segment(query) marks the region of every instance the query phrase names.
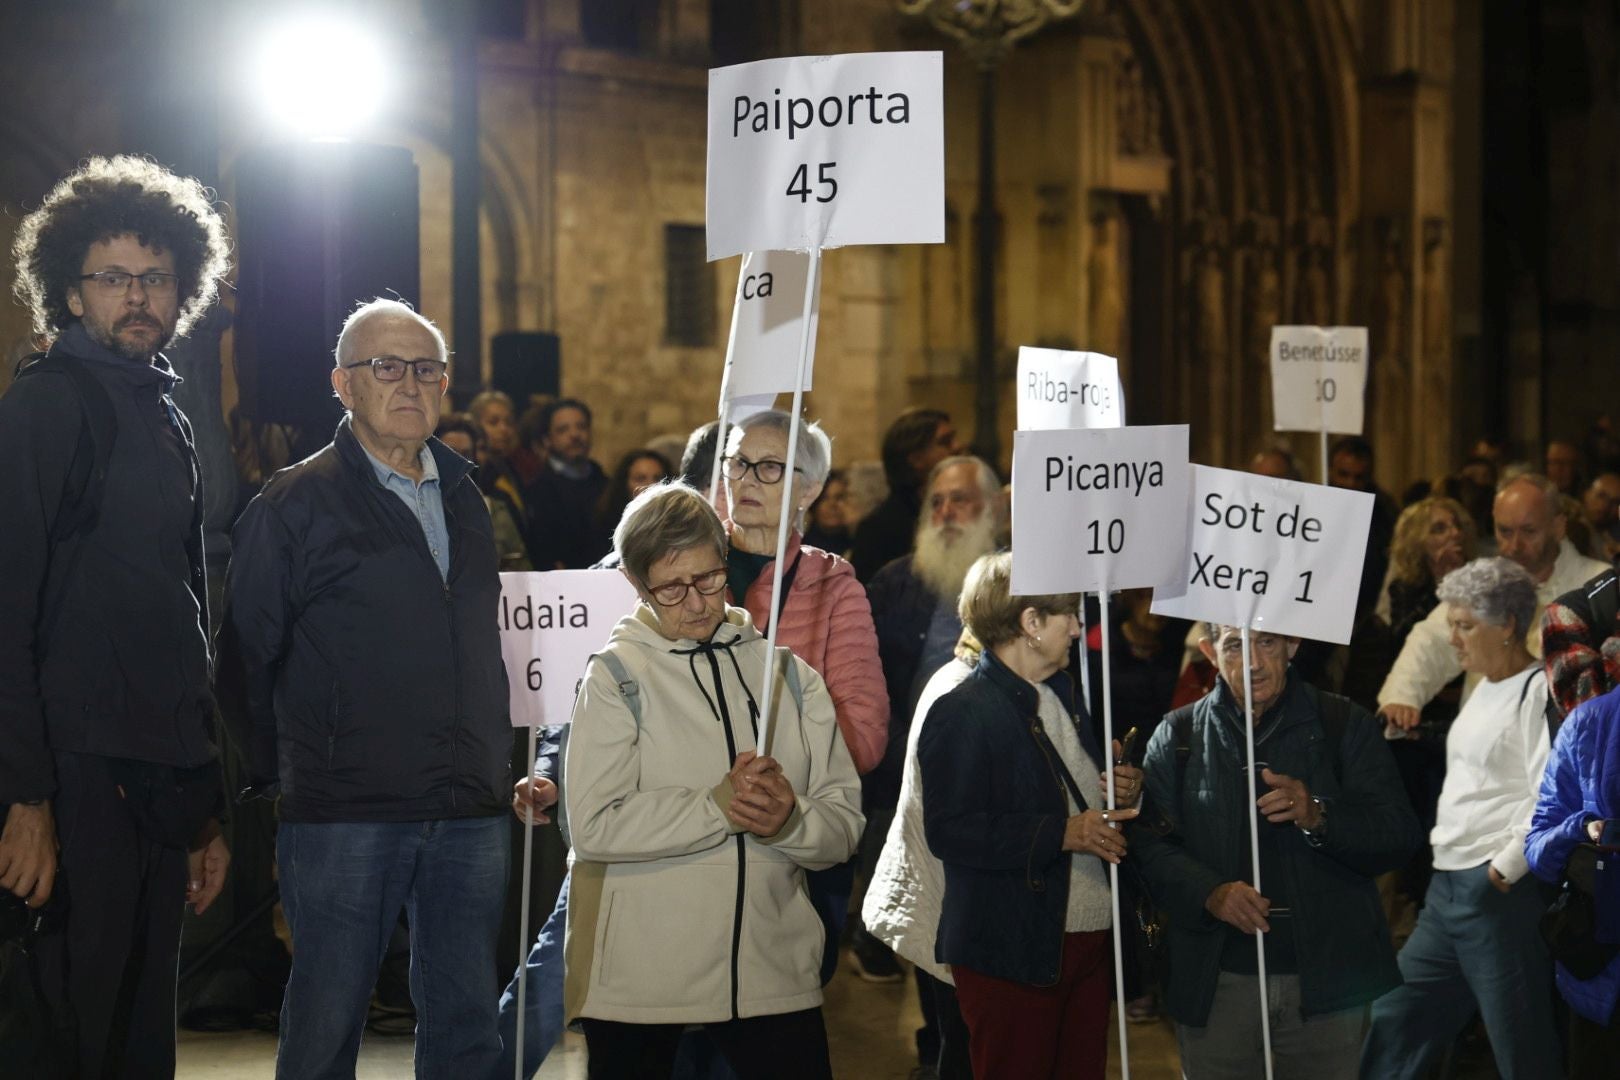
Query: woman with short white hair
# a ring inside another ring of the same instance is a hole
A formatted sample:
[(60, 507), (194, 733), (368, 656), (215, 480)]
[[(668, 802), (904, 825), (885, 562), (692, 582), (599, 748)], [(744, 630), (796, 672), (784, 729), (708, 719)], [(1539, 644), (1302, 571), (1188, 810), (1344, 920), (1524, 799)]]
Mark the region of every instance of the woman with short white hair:
[(1380, 1079), (1425, 1077), (1477, 1010), (1482, 1015), (1500, 1076), (1507, 1080), (1558, 1075), (1560, 1050), (1552, 1014), (1552, 961), (1537, 927), (1546, 905), (1535, 879), (1528, 875), (1525, 844), (1550, 746), (1544, 715), (1547, 691), (1544, 669), (1524, 646), (1537, 606), (1536, 583), (1520, 565), (1505, 558), (1479, 558), (1445, 575), (1437, 590), (1451, 630), (1451, 643), (1465, 672), (1483, 677), (1451, 726), (1446, 742), (1446, 775), (1431, 836), (1434, 871), (1415, 930), (1397, 957), (1404, 983), (1375, 1001), (1360, 1074)]
[[(820, 494), (831, 467), (832, 442), (816, 422), (802, 422), (791, 468), (786, 460), (792, 417), (774, 408), (747, 416), (730, 429), (723, 461), (729, 519), (727, 564), (731, 601), (747, 609), (762, 632), (768, 632), (784, 483), (789, 485), (790, 525), (786, 542), (776, 641), (806, 662), (825, 680), (843, 737), (859, 773), (865, 774), (881, 761), (887, 745), (889, 702), (869, 600), (851, 565), (837, 555), (803, 543), (804, 513)], [(810, 895), (828, 933), (821, 974), (825, 985), (836, 971), (839, 942), (855, 877), (853, 863), (810, 876)]]
[(726, 536), (714, 509), (694, 489), (675, 481), (648, 488), (629, 503), (614, 535), (622, 569), (642, 600), (588, 665), (572, 715), (563, 786), (574, 851), (565, 956), (565, 1013), (585, 1029), (591, 1078), (669, 1076), (683, 1028), (702, 1026), (742, 1079), (830, 1077), (821, 1003), (821, 926), (805, 895), (804, 873), (848, 860), (862, 828), (858, 782), (824, 682), (809, 665), (779, 650), (770, 689), (773, 703), (767, 744), (757, 745), (760, 702), (755, 693), (769, 648), (745, 611), (725, 605)]

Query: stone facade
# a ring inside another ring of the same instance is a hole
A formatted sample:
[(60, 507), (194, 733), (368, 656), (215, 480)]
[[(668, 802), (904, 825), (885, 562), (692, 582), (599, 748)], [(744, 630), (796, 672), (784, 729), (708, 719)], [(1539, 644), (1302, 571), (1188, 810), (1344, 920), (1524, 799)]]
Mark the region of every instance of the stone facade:
[[(1364, 323), (1371, 328), (1374, 365), (1368, 416), (1385, 483), (1446, 470), (1487, 421), (1534, 447), (1562, 402), (1578, 409), (1584, 367), (1614, 343), (1614, 251), (1577, 243), (1589, 211), (1601, 236), (1614, 236), (1613, 168), (1579, 170), (1576, 157), (1614, 162), (1615, 124), (1613, 16), (1599, 3), (1562, 0), (1547, 19), (1583, 28), (1594, 57), (1592, 107), (1558, 121), (1581, 149), (1553, 154), (1552, 195), (1584, 216), (1543, 226), (1553, 250), (1584, 252), (1530, 280), (1511, 372), (1542, 371), (1523, 356), (1542, 348), (1538, 306), (1574, 296), (1585, 314), (1552, 324), (1555, 363), (1530, 387), (1539, 407), (1480, 408), (1457, 356), (1494, 347), (1476, 261), (1482, 258), (1480, 137), (1457, 120), (1478, 124), (1484, 27), (1471, 7), (1447, 0), (1093, 0), (1079, 16), (1018, 45), (997, 71), (997, 334), (1003, 429), (1011, 429), (1011, 369), (1018, 344), (1117, 349), (1124, 363), (1132, 422), (1190, 422), (1199, 460), (1235, 466), (1270, 435), (1267, 337), (1274, 322)], [(837, 437), (841, 461), (875, 457), (885, 420), (909, 403), (944, 405), (969, 435), (975, 400), (973, 260), (979, 72), (956, 45), (899, 15), (891, 0), (715, 0), (612, 0), (634, 26), (605, 44), (576, 4), (529, 0), (508, 32), (479, 44), (482, 336), (509, 330), (552, 330), (562, 339), (563, 391), (597, 407), (600, 459), (709, 418), (714, 406), (738, 260), (686, 271), (713, 275), (713, 342), (678, 346), (667, 341), (665, 227), (703, 225), (706, 69), (716, 59), (878, 49), (942, 48), (947, 56), (947, 243), (935, 247), (843, 249), (826, 254), (816, 386), (808, 407)], [(84, 24), (43, 12), (0, 40), (0, 150), (0, 240), (17, 212), (84, 153), (130, 148), (130, 105), (98, 101), (89, 88), (43, 93), (47, 67)], [(410, 147), (421, 171), (422, 308), (450, 329), (450, 49), (431, 3), (372, 4), (397, 44), (402, 96), (368, 139)], [(265, 136), (244, 97), (222, 92), (204, 105), (217, 111), (219, 188), (229, 202), (236, 157)], [(116, 3), (97, 47), (118, 58), (117, 44), (175, 27), (140, 15), (187, 5)], [(242, 25), (222, 16), (204, 24), (198, 56), (225, 50)], [(27, 331), (15, 309), (1, 309), (0, 337), (14, 345)], [(1315, 463), (1314, 436), (1297, 437), (1304, 460)], [(226, 335), (226, 407), (235, 397)]]

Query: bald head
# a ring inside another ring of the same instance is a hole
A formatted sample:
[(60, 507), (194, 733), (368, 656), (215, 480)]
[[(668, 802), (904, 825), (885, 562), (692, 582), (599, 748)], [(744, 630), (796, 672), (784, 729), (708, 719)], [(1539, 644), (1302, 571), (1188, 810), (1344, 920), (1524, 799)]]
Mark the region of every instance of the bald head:
[(1499, 490), (1492, 508), (1499, 554), (1519, 564), (1540, 584), (1550, 577), (1565, 535), (1566, 522), (1557, 491), (1545, 477), (1527, 473), (1507, 482)]

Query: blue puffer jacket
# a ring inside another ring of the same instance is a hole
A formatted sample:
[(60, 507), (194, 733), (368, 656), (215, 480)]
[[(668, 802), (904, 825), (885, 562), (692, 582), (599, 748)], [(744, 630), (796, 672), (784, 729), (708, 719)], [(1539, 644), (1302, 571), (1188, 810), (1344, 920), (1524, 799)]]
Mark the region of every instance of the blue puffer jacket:
[[(940, 963), (962, 965), (987, 975), (1031, 985), (1050, 986), (1057, 982), (1062, 956), (1072, 857), (1061, 848), (1069, 812), (1068, 795), (1057, 765), (1061, 759), (1039, 720), (1037, 687), (1015, 674), (986, 648), (969, 678), (932, 705), (918, 740), (918, 755), (924, 790), (924, 828), (929, 847), (944, 865), (945, 885), (935, 955)], [(1072, 683), (1061, 671), (1046, 682), (1073, 717)], [(1082, 745), (1094, 762), (1102, 759), (1084, 716), (1076, 724)]]
[[(1303, 1013), (1308, 1017), (1366, 1004), (1400, 983), (1400, 974), (1373, 878), (1402, 865), (1421, 840), (1421, 828), (1400, 786), (1393, 758), (1370, 714), (1345, 698), (1319, 692), (1291, 671), (1281, 699), (1257, 721), (1261, 729), (1273, 728), (1264, 749), (1272, 770), (1299, 779), (1327, 804), (1326, 839), (1314, 848), (1299, 829), (1286, 830), (1283, 861), (1294, 912), (1290, 924), (1299, 965)], [(1177, 769), (1176, 712), (1161, 723), (1148, 745), (1144, 763), (1146, 800), (1142, 816), (1129, 830), (1131, 856), (1168, 921), (1167, 1012), (1180, 1024), (1204, 1027), (1214, 999), (1226, 927), (1205, 909), (1205, 900), (1221, 883), (1251, 879), (1247, 806), (1253, 795), (1244, 764), (1243, 715), (1221, 681), (1215, 690), (1190, 706), (1190, 742), (1184, 769)], [(1341, 734), (1337, 748), (1327, 744), (1322, 714), (1330, 708), (1339, 711)]]
[[(1556, 884), (1563, 881), (1565, 868), (1576, 847), (1587, 840), (1585, 828), (1590, 820), (1620, 817), (1620, 697), (1618, 689), (1578, 705), (1559, 729), (1544, 776), (1525, 849), (1530, 868), (1541, 879)], [(1577, 980), (1560, 964), (1555, 972), (1558, 988), (1574, 1010), (1597, 1025), (1610, 1023), (1620, 996), (1620, 960), (1620, 955), (1593, 979)], [(1596, 873), (1600, 925), (1620, 899), (1620, 877), (1613, 868)]]

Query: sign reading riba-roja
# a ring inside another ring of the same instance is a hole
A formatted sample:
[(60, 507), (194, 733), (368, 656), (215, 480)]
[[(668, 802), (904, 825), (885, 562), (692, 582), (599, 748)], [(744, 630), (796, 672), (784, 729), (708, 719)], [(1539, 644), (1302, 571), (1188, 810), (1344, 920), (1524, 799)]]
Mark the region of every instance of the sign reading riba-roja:
[(1274, 405), (1274, 430), (1361, 434), (1364, 426), (1364, 402), (1368, 365), (1368, 333), (1366, 327), (1275, 326), (1271, 338), (1271, 365)]
[(517, 728), (568, 723), (578, 685), (590, 656), (604, 647), (617, 620), (635, 610), (637, 594), (626, 578), (617, 570), (538, 571), (501, 573), (502, 590), (498, 612), (502, 651), (508, 677), (511, 724)]
[(1185, 424), (1110, 429), (1018, 431), (1014, 435), (1012, 590), (1015, 596), (1150, 587), (1175, 578), (1186, 560), (1186, 532), (1181, 526), (1189, 493), (1188, 428)]
[(1172, 617), (1250, 626), (1253, 630), (1348, 644), (1351, 632), (1374, 499), (1372, 494), (1194, 465), (1192, 499), (1187, 510), (1190, 539), (1187, 558), (1176, 581), (1155, 590), (1152, 612)]
[(1118, 360), (1104, 354), (1022, 346), (1019, 351), (1016, 380), (1018, 430), (1025, 430), (1123, 427), (1125, 422), (1123, 391), (1118, 374)]
[[(759, 251), (745, 258), (738, 294), (732, 369), (727, 389), (729, 399), (764, 394), (791, 393), (798, 362), (804, 294), (811, 261), (807, 254), (785, 251)], [(813, 291), (807, 360), (813, 360), (819, 313), (819, 289)], [(802, 390), (809, 391), (813, 388), (813, 363), (806, 363)]]
[(712, 260), (748, 251), (777, 250), (805, 251), (853, 244), (938, 243), (944, 240), (944, 142), (942, 57), (940, 52), (903, 52), (791, 58), (760, 61), (710, 70), (709, 86), (707, 220), (708, 257)]

